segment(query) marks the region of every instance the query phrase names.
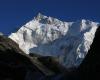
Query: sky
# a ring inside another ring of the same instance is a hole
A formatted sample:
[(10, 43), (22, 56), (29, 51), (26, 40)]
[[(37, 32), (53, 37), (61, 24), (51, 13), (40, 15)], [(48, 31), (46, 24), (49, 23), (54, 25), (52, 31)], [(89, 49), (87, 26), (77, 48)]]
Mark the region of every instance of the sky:
[(47, 16), (49, 16), (57, 18), (63, 21), (75, 21), (83, 19), (88, 19), (93, 21), (100, 22), (100, 0), (0, 0), (0, 32), (3, 32), (5, 34), (9, 34), (16, 31), (16, 29), (20, 28), (20, 27), (34, 18), (39, 12)]

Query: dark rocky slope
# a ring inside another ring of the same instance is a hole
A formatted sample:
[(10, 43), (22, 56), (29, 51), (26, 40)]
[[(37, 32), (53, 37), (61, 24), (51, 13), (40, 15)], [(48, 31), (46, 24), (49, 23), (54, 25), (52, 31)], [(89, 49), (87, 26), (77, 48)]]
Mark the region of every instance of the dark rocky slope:
[[(0, 36), (0, 80), (53, 80), (56, 76), (59, 77), (59, 75), (67, 71), (66, 70), (66, 69), (54, 60), (53, 58), (49, 57), (46, 58), (41, 56), (31, 56), (26, 54), (22, 51), (19, 48), (17, 44), (10, 39), (4, 36)], [(42, 64), (45, 63), (47, 64)]]
[(43, 74), (40, 69), (37, 69), (39, 68), (35, 65), (34, 64), (34, 63), (30, 57), (24, 53), (19, 49), (17, 44), (11, 40), (3, 36), (0, 36), (0, 80), (32, 80), (36, 78), (37, 76), (37, 74), (41, 76), (43, 76)]

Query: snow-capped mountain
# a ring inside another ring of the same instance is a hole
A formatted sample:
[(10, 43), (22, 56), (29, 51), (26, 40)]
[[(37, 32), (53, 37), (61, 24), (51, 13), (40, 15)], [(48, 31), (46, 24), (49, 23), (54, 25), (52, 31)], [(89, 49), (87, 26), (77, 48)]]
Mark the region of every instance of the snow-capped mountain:
[(0, 36), (4, 35), (2, 34), (4, 33), (0, 32)]
[(39, 13), (37, 17), (36, 17), (32, 20), (20, 28), (16, 33), (12, 33), (9, 37), (17, 43), (18, 43), (20, 48), (27, 54), (31, 53), (38, 54), (44, 56), (52, 56), (57, 57), (59, 58), (59, 62), (63, 65), (68, 68), (75, 67), (79, 66), (79, 65), (82, 61), (86, 55), (89, 49), (90, 49), (90, 45), (92, 44), (95, 34), (96, 30), (97, 30), (98, 26), (99, 23), (93, 22), (88, 20), (84, 20), (84, 19), (80, 21), (72, 22), (64, 22), (59, 20), (55, 18), (45, 16)]

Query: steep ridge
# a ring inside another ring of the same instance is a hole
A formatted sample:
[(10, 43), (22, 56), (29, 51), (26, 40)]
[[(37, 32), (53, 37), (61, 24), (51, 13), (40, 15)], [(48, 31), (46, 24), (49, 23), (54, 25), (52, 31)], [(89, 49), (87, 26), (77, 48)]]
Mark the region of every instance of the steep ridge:
[[(30, 57), (27, 55), (22, 51), (21, 51), (16, 43), (10, 39), (4, 36), (0, 36), (0, 80), (30, 80), (31, 77), (32, 79), (32, 76), (33, 74), (34, 76), (37, 71), (40, 75), (41, 73), (41, 72), (33, 63)], [(28, 77), (29, 79), (26, 79)], [(31, 74), (31, 75), (27, 75), (30, 74)]]
[[(65, 73), (66, 72), (68, 72), (67, 69), (66, 69), (58, 63), (52, 59), (49, 57), (50, 58), (46, 57), (32, 57), (27, 54), (24, 53), (19, 47), (17, 43), (16, 43), (12, 40), (5, 36), (0, 36), (0, 80), (47, 80), (53, 78), (51, 79), (55, 78), (55, 77)], [(43, 62), (47, 64), (46, 65), (44, 64), (43, 63)], [(51, 66), (52, 64), (52, 68), (48, 66)], [(52, 60), (52, 62), (50, 61)]]
[(95, 37), (92, 44), (90, 49), (87, 55), (80, 66), (79, 67), (78, 69), (80, 78), (82, 79), (80, 80), (88, 80), (93, 79), (97, 80), (100, 79), (100, 27), (99, 27), (96, 32), (95, 35)]

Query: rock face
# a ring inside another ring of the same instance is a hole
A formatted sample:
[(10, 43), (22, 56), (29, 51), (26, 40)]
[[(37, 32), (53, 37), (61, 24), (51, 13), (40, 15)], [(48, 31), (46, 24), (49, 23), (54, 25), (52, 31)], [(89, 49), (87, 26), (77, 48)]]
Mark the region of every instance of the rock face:
[(92, 44), (95, 34), (97, 28), (99, 23), (93, 22), (88, 20), (84, 20), (73, 22), (63, 22), (57, 19), (50, 17), (45, 16), (41, 14), (38, 15), (38, 16), (34, 18), (34, 19), (23, 26), (16, 32), (11, 34), (9, 37), (10, 38), (15, 41), (15, 42), (19, 44), (19, 46), (25, 53), (30, 54), (28, 53), (33, 53), (44, 56), (51, 56), (59, 58), (59, 62), (64, 66), (67, 68), (78, 67), (88, 52), (89, 48), (90, 50), (90, 45)]
[(18, 45), (10, 39), (7, 38), (3, 36), (0, 36), (0, 80), (33, 80), (33, 78), (35, 79), (37, 74), (36, 74), (37, 72), (39, 76), (40, 73), (40, 77), (42, 75), (41, 71), (34, 65), (28, 55), (27, 55), (19, 49)]

